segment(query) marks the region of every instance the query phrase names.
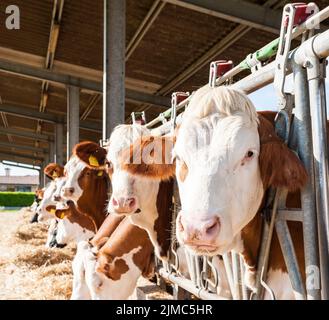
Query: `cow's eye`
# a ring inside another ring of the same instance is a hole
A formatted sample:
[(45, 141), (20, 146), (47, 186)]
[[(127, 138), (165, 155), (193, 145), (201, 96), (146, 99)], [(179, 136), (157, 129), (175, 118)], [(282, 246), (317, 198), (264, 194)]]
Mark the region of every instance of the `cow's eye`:
[(247, 158), (252, 158), (254, 154), (254, 152), (249, 150), (246, 155)]

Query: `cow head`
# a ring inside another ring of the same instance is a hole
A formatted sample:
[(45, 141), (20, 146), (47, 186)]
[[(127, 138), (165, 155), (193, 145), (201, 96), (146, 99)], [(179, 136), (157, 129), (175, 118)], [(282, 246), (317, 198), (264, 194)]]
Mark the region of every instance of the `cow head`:
[(269, 186), (280, 187), (285, 187), (289, 190), (296, 190), (303, 186), (307, 178), (306, 172), (302, 164), (294, 153), (276, 136), (273, 126), (265, 119), (259, 119), (254, 107), (246, 95), (229, 87), (220, 87), (213, 89), (202, 89), (192, 99), (181, 125), (174, 150), (174, 155), (176, 159), (176, 172), (182, 207), (176, 222), (177, 239), (195, 253), (210, 255), (221, 254), (238, 246), (238, 241), (241, 230), (252, 220), (259, 208), (265, 191)]
[[(307, 177), (306, 171), (297, 157), (276, 135), (272, 124), (264, 118), (259, 119), (254, 107), (249, 99), (242, 93), (229, 87), (223, 87), (213, 88), (206, 87), (199, 90), (194, 94), (186, 111), (176, 137), (176, 141), (172, 152), (176, 167), (176, 176), (179, 188), (182, 209), (176, 220), (176, 235), (179, 242), (185, 245), (195, 253), (199, 254), (212, 255), (224, 253), (236, 247), (240, 232), (253, 218), (257, 212), (262, 200), (265, 191), (269, 186), (280, 187), (286, 187), (289, 191), (299, 189), (305, 184)], [(155, 168), (153, 164), (144, 166), (139, 165), (133, 166), (128, 164), (127, 169), (148, 177)], [(166, 180), (173, 168), (167, 165), (159, 165), (157, 171), (162, 173), (162, 178)], [(163, 144), (165, 137), (160, 138)]]
[(65, 205), (63, 203), (59, 203), (56, 207), (55, 211), (55, 215), (58, 220), (57, 232), (56, 236), (56, 240), (58, 244), (66, 244), (70, 242), (77, 242), (81, 241), (88, 240), (95, 234), (96, 229), (94, 223), (90, 217), (77, 211), (76, 207), (72, 201), (68, 201)]
[(44, 173), (52, 180), (49, 184), (44, 190), (43, 197), (37, 208), (38, 218), (38, 222), (44, 222), (54, 217), (47, 209), (48, 206), (55, 205), (57, 203), (54, 196), (55, 194), (59, 193), (60, 190), (65, 180), (64, 173), (64, 168), (57, 164), (51, 163), (44, 169)]
[(136, 177), (125, 170), (124, 171), (123, 165), (128, 158), (123, 156), (124, 152), (134, 140), (140, 141), (141, 137), (149, 134), (149, 130), (139, 125), (121, 125), (116, 127), (111, 135), (109, 144), (107, 148), (108, 152), (107, 156), (108, 166), (109, 166), (108, 171), (111, 181), (112, 189), (112, 195), (108, 207), (108, 211), (118, 214), (131, 215), (141, 212), (141, 205), (147, 206), (148, 205), (153, 194), (156, 196), (157, 191), (157, 187), (152, 181), (148, 181), (145, 179), (136, 179)]
[(106, 155), (106, 150), (96, 143), (87, 141), (78, 144), (74, 147), (72, 156), (65, 166), (65, 175), (67, 179), (66, 182), (61, 191), (62, 197), (67, 200), (72, 200), (76, 204), (79, 199), (82, 195), (84, 190), (94, 182), (102, 179), (106, 179), (104, 174)]

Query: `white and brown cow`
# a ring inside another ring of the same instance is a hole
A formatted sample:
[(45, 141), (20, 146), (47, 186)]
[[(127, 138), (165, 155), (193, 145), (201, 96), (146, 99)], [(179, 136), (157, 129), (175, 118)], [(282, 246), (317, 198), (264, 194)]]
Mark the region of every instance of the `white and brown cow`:
[(132, 224), (129, 218), (125, 218), (115, 215), (109, 215), (98, 232), (95, 237), (91, 242), (83, 241), (78, 244), (77, 253), (73, 262), (73, 287), (71, 299), (76, 300), (83, 300), (87, 299), (100, 300), (119, 300), (128, 299), (132, 294), (137, 285), (137, 281), (140, 276), (149, 277), (153, 275), (154, 260), (153, 251), (153, 247), (146, 231)]
[(111, 135), (109, 144), (107, 148), (107, 160), (109, 164), (109, 168), (108, 172), (111, 180), (112, 188), (112, 195), (108, 207), (108, 212), (120, 215), (127, 215), (134, 224), (146, 230), (154, 246), (156, 255), (162, 259), (167, 259), (170, 242), (170, 234), (171, 224), (170, 220), (171, 214), (170, 209), (172, 201), (173, 191), (173, 180), (164, 181), (145, 179), (139, 176), (135, 176), (122, 168), (122, 163), (127, 156), (122, 152), (128, 148), (133, 141), (140, 141), (142, 137), (150, 135), (150, 131), (138, 125), (121, 125), (116, 127)]
[(62, 186), (65, 181), (64, 172), (64, 167), (58, 164), (54, 163), (50, 163), (45, 167), (44, 172), (51, 180), (51, 181), (44, 191), (43, 198), (39, 204), (37, 211), (38, 215), (38, 222), (45, 222), (49, 220), (54, 218), (54, 214), (52, 214), (47, 210), (47, 206), (56, 205), (58, 200), (59, 200), (57, 196), (58, 190), (60, 190)]
[(106, 150), (94, 142), (86, 141), (76, 145), (73, 150), (73, 154), (64, 169), (66, 180), (61, 190), (61, 195), (66, 201), (69, 200), (75, 204), (76, 210), (82, 214), (89, 216), (95, 226), (96, 231), (100, 228), (106, 216), (106, 207), (108, 196), (108, 187), (109, 185), (108, 176), (105, 171), (105, 164)]
[[(306, 182), (307, 174), (300, 160), (277, 136), (272, 122), (273, 117), (268, 114), (257, 114), (253, 105), (246, 95), (229, 87), (208, 88), (199, 89), (192, 98), (184, 116), (176, 137), (174, 149), (162, 150), (163, 156), (172, 153), (175, 163), (160, 164), (153, 162), (137, 164), (126, 164), (124, 168), (134, 174), (141, 174), (144, 178), (165, 179), (172, 175), (173, 167), (176, 167), (176, 174), (181, 199), (182, 209), (177, 218), (176, 225), (177, 239), (194, 253), (211, 256), (222, 254), (232, 250), (242, 255), (247, 266), (246, 279), (250, 288), (254, 289), (254, 279), (261, 238), (262, 219), (261, 214), (265, 192), (270, 187), (284, 187), (291, 193), (300, 190)], [(269, 261), (268, 285), (272, 288), (278, 299), (289, 299), (294, 297), (277, 236), (274, 233)], [(304, 254), (301, 222), (289, 222), (289, 226), (303, 278), (305, 280)], [(164, 145), (168, 137), (145, 138), (141, 143), (143, 149), (150, 144)], [(288, 193), (287, 207), (300, 207), (300, 194)], [(136, 144), (132, 149), (131, 154), (135, 152)]]

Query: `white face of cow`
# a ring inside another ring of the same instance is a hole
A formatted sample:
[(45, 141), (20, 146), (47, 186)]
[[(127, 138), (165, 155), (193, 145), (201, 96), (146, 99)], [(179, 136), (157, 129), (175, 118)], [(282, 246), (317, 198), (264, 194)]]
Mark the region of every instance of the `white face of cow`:
[(41, 222), (45, 222), (53, 218), (54, 218), (54, 214), (53, 214), (46, 210), (48, 206), (56, 206), (57, 202), (59, 199), (58, 195), (60, 194), (61, 190), (61, 189), (65, 183), (66, 178), (64, 177), (60, 177), (50, 182), (49, 186), (45, 189), (44, 196), (38, 207), (37, 211), (38, 215), (38, 221)]
[(155, 193), (155, 199), (157, 194), (159, 182), (152, 181), (131, 175), (126, 171), (121, 168), (120, 155), (123, 150), (129, 147), (131, 143), (137, 139), (140, 139), (143, 135), (147, 135), (150, 131), (140, 126), (130, 126), (120, 126), (115, 129), (111, 136), (110, 143), (107, 151), (107, 159), (111, 166), (111, 175), (112, 195), (108, 207), (108, 211), (120, 214), (131, 215), (136, 213), (140, 213), (142, 207), (146, 207), (150, 205), (151, 199)]
[(194, 252), (200, 254), (212, 255), (224, 253), (233, 248), (238, 235), (242, 228), (255, 216), (263, 195), (263, 188), (258, 161), (260, 145), (257, 127), (257, 121), (244, 112), (234, 112), (230, 115), (218, 112), (214, 112), (200, 118), (196, 117), (186, 118), (179, 130), (174, 151), (176, 159), (176, 174), (180, 194), (182, 209), (177, 218), (177, 239)]
[(68, 200), (72, 200), (76, 205), (83, 192), (78, 182), (79, 177), (82, 171), (86, 168), (87, 164), (81, 160), (76, 156), (72, 156), (65, 166), (65, 171), (66, 181), (61, 190), (61, 195), (64, 199)]

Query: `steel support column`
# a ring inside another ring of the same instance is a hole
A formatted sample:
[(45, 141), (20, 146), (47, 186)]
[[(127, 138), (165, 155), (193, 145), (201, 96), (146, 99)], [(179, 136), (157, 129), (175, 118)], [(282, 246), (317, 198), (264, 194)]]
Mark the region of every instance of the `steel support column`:
[(104, 0), (104, 17), (103, 50), (103, 135), (103, 140), (109, 137), (111, 132), (116, 125), (124, 123), (125, 109), (125, 13), (126, 5), (125, 0)]
[[(316, 210), (315, 205), (316, 199), (315, 195), (314, 174), (313, 158), (311, 150), (313, 149), (312, 142), (312, 134), (309, 100), (309, 94), (306, 71), (302, 66), (295, 64), (292, 60), (292, 65), (294, 76), (295, 110), (294, 126), (296, 130), (298, 154), (304, 165), (308, 173), (309, 178), (307, 184), (301, 192), (301, 201), (303, 213), (303, 227), (306, 275), (309, 276), (316, 267), (319, 271), (319, 255)], [(316, 283), (307, 282), (306, 283), (307, 299), (314, 300), (312, 299), (321, 300), (321, 295), (319, 281)]]
[(67, 161), (70, 156), (73, 148), (79, 141), (79, 117), (80, 89), (75, 86), (68, 86), (67, 89)]
[(55, 162), (61, 165), (63, 165), (63, 124), (61, 123), (57, 123), (56, 126), (56, 133), (55, 137), (56, 143), (56, 149)]
[(44, 162), (43, 162), (40, 167), (39, 174), (39, 187), (42, 188), (45, 186), (44, 169), (45, 167)]
[(49, 160), (50, 162), (54, 162), (56, 161), (55, 156), (55, 147), (54, 142), (50, 142), (49, 145)]

